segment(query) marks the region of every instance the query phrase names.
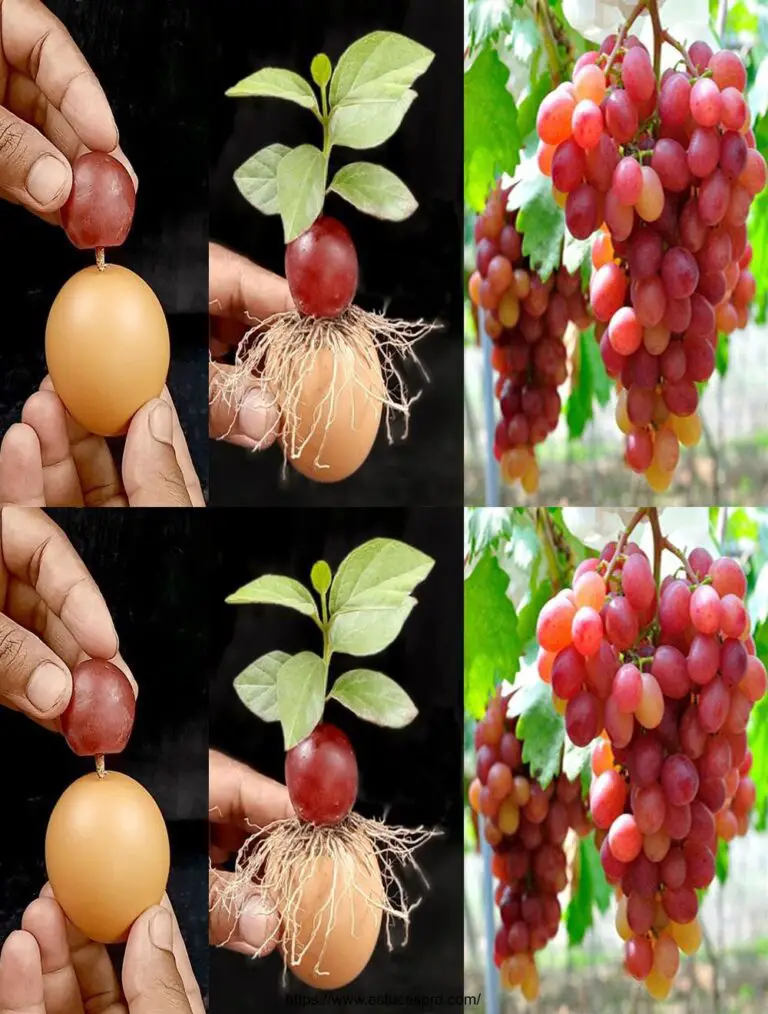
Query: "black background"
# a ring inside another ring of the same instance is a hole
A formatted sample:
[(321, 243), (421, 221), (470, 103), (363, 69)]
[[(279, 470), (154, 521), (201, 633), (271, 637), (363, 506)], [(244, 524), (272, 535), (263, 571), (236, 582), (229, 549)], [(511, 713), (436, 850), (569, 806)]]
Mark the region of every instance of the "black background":
[[(237, 512), (238, 540), (231, 538), (232, 525), (220, 525), (211, 587), (210, 632), (221, 659), (210, 685), (210, 745), (283, 782), (284, 753), (280, 725), (260, 722), (242, 705), (232, 686), (233, 678), (262, 653), (277, 649), (292, 652), (318, 649), (319, 631), (306, 616), (278, 606), (224, 606), (224, 597), (258, 575), (273, 572), (292, 576), (308, 585), (311, 565), (322, 557), (335, 570), (349, 551), (373, 536), (398, 538), (436, 558), (435, 567), (414, 593), (418, 601), (397, 640), (381, 654), (364, 660), (338, 656), (332, 660), (331, 677), (359, 664), (377, 669), (398, 680), (419, 707), (418, 718), (403, 730), (382, 729), (365, 723), (333, 701), (324, 716), (348, 733), (359, 761), (360, 787), (356, 809), (367, 817), (384, 817), (393, 825), (438, 827), (443, 833), (416, 853), (431, 887), (426, 891), (415, 875), (406, 875), (408, 894), (425, 899), (413, 914), (409, 944), (389, 952), (382, 934), (367, 970), (342, 992), (349, 995), (460, 995), (463, 987), (461, 751), (462, 731), (462, 518), (460, 510), (423, 508), (408, 510), (266, 510)], [(285, 1007), (281, 957), (276, 953), (255, 961), (222, 949), (211, 949), (211, 993), (213, 1014), (253, 1014), (254, 1010), (271, 1011)], [(288, 991), (308, 997), (318, 994), (289, 976)], [(401, 1012), (408, 1008), (395, 1004), (376, 1008)], [(342, 1004), (324, 1009), (350, 1010)]]
[(414, 86), (418, 96), (393, 138), (373, 150), (333, 149), (331, 173), (345, 162), (365, 160), (383, 164), (404, 180), (419, 201), (419, 210), (403, 223), (382, 222), (362, 214), (332, 194), (326, 210), (343, 221), (352, 233), (361, 267), (357, 301), (364, 309), (386, 309), (390, 317), (439, 319), (444, 329), (422, 340), (417, 348), (432, 382), (425, 385), (416, 367), (406, 367), (410, 390), (424, 390), (413, 410), (409, 438), (388, 446), (383, 426), (367, 463), (347, 481), (332, 485), (315, 484), (290, 469), (286, 481), (280, 478), (282, 459), (278, 446), (256, 455), (217, 441), (210, 452), (211, 502), (224, 505), (462, 503), (462, 348), (463, 314), (461, 298), (462, 202), (461, 191), (463, 10), (459, 0), (446, 0), (436, 6), (431, 0), (323, 0), (283, 0), (271, 8), (267, 30), (262, 5), (220, 0), (216, 5), (211, 79), (212, 83), (210, 237), (282, 275), (285, 248), (279, 216), (263, 216), (246, 202), (231, 179), (235, 169), (262, 146), (280, 141), (291, 146), (320, 140), (318, 124), (306, 109), (281, 100), (224, 98), (225, 90), (263, 65), (286, 67), (308, 77), (311, 58), (322, 50), (335, 62), (350, 43), (373, 29), (397, 30), (431, 48), (437, 57)]
[[(205, 591), (209, 567), (207, 513), (178, 509), (170, 512), (148, 509), (91, 511), (73, 509), (50, 512), (70, 538), (98, 584), (111, 611), (120, 639), (122, 654), (140, 685), (134, 730), (125, 753), (108, 759), (108, 765), (133, 776), (151, 792), (165, 816), (170, 836), (172, 869), (168, 888), (201, 990), (207, 995), (208, 948), (207, 939), (207, 670), (211, 663), (206, 621), (208, 603)], [(0, 768), (3, 772), (4, 831), (0, 848), (0, 938), (19, 927), (24, 908), (36, 897), (45, 881), (44, 842), (48, 818), (60, 794), (73, 781), (93, 768), (90, 760), (73, 755), (62, 738), (38, 726), (25, 717), (0, 707)]]
[[(120, 133), (120, 142), (139, 179), (135, 219), (126, 243), (107, 257), (139, 273), (155, 291), (165, 310), (171, 335), (172, 359), (169, 384), (200, 479), (207, 482), (207, 344), (208, 64), (210, 51), (205, 0), (162, 3), (152, 0), (48, 0), (47, 6), (62, 20), (98, 77), (111, 104)], [(19, 420), (23, 403), (45, 377), (44, 334), (49, 309), (59, 289), (72, 274), (94, 262), (92, 252), (74, 249), (63, 232), (20, 208), (0, 201), (0, 231), (5, 243), (0, 288), (4, 313), (0, 341), (3, 380), (0, 386), (0, 433)]]

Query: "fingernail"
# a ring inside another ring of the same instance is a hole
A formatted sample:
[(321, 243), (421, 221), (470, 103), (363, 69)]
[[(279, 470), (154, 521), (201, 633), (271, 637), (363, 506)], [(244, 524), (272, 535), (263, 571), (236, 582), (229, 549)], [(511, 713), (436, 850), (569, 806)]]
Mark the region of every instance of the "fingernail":
[(170, 406), (165, 402), (160, 400), (156, 406), (150, 411), (149, 424), (150, 431), (153, 437), (160, 442), (173, 445), (173, 421)]
[(66, 695), (70, 688), (71, 682), (71, 677), (54, 663), (46, 661), (42, 663), (34, 670), (27, 683), (26, 690), (27, 698), (34, 708), (43, 713), (47, 713)]
[(44, 206), (49, 204), (58, 196), (70, 181), (70, 172), (60, 161), (53, 156), (44, 153), (33, 164), (28, 174), (26, 182), (26, 190), (33, 200)]
[(150, 939), (155, 946), (163, 950), (172, 951), (173, 938), (173, 932), (172, 919), (169, 912), (161, 908), (153, 916), (150, 922), (149, 931)]
[(240, 914), (238, 922), (238, 929), (240, 940), (259, 951), (274, 934), (276, 929), (276, 916), (274, 912), (269, 910), (263, 898), (259, 895), (254, 895), (248, 900)]
[(274, 398), (261, 388), (251, 389), (244, 399), (239, 409), (237, 420), (237, 428), (238, 432), (258, 443), (277, 426), (278, 414)]

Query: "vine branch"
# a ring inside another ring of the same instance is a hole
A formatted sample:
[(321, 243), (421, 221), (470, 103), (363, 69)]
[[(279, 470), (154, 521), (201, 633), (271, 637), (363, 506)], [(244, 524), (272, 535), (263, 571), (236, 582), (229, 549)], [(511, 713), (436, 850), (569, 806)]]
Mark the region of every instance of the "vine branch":
[[(620, 49), (622, 47), (629, 30), (637, 18), (649, 6), (649, 0), (643, 0), (639, 0), (618, 33), (615, 45), (611, 53), (605, 68), (605, 74), (607, 78)], [(652, 4), (654, 0), (650, 0)]]
[(632, 532), (643, 518), (647, 516), (649, 512), (650, 508), (640, 508), (634, 514), (629, 523), (620, 536), (615, 551), (611, 560), (608, 565), (604, 579), (607, 584)]
[(536, 508), (534, 520), (535, 526), (543, 548), (553, 585), (559, 590), (563, 585), (563, 576), (558, 562), (556, 545), (552, 530), (552, 521), (547, 508)]

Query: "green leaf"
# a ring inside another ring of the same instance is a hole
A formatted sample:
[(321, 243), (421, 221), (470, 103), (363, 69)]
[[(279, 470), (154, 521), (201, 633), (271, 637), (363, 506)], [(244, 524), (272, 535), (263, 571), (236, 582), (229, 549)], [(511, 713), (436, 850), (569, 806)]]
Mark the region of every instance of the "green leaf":
[(289, 658), (280, 668), (277, 675), (277, 702), (280, 720), (283, 730), (285, 751), (290, 749), (310, 734), (322, 718), (325, 696), (325, 669), (322, 659), (312, 652), (302, 652)]
[(253, 662), (237, 676), (233, 682), (234, 689), (245, 706), (255, 715), (267, 722), (279, 720), (277, 696), (277, 676), (281, 667), (290, 657), (287, 653), (280, 651), (271, 651)]
[(395, 133), (416, 96), (415, 91), (407, 90), (392, 97), (384, 97), (373, 95), (369, 98), (343, 103), (334, 107), (331, 113), (329, 125), (329, 135), (332, 144), (357, 149), (373, 148), (381, 144)]
[(718, 881), (722, 886), (727, 881), (729, 870), (729, 845), (722, 839), (718, 839), (716, 858), (716, 873)]
[(329, 634), (332, 651), (358, 656), (372, 655), (384, 650), (398, 635), (416, 602), (415, 598), (398, 596), (399, 605), (386, 607), (373, 605), (365, 606), (360, 609), (345, 609), (336, 613), (331, 622)]
[(562, 770), (570, 781), (574, 781), (581, 776), (583, 770), (589, 766), (591, 757), (591, 746), (580, 747), (575, 745), (566, 734), (564, 750)]
[(590, 258), (591, 254), (592, 238), (581, 240), (574, 238), (566, 227), (565, 232), (563, 256), (562, 264), (569, 273), (573, 274), (580, 270), (583, 263)]
[(362, 719), (377, 725), (393, 728), (401, 728), (412, 722), (418, 713), (414, 704), (406, 692), (392, 679), (380, 672), (364, 669), (356, 669), (343, 674), (335, 683), (330, 693), (329, 697), (338, 701)]
[(601, 913), (605, 913), (609, 908), (611, 894), (610, 889), (605, 879), (597, 849), (594, 840), (594, 832), (579, 842), (579, 877), (567, 908), (565, 918), (570, 946), (581, 944), (588, 930), (593, 924), (593, 907), (596, 906)]
[(234, 172), (233, 179), (240, 192), (250, 204), (265, 214), (279, 214), (277, 187), (277, 170), (281, 161), (291, 149), (283, 144), (273, 144), (262, 149), (247, 160)]
[(535, 666), (526, 667), (524, 692), (512, 694), (509, 712), (510, 716), (519, 715), (516, 733), (523, 742), (523, 760), (529, 764), (533, 775), (545, 789), (561, 769), (561, 759), (565, 735), (564, 723), (553, 707), (550, 687), (539, 679)]
[(271, 97), (285, 99), (296, 103), (319, 114), (317, 100), (310, 84), (298, 74), (284, 69), (274, 68), (263, 68), (242, 80), (225, 92), (228, 97)]
[(283, 221), (285, 243), (287, 244), (309, 228), (321, 213), (325, 194), (325, 185), (326, 163), (321, 151), (317, 147), (307, 144), (295, 148), (285, 155), (277, 167), (277, 182), (279, 210)]
[(311, 75), (314, 82), (322, 89), (330, 80), (332, 72), (332, 65), (330, 60), (326, 54), (322, 53), (316, 55), (311, 62)]
[[(420, 551), (398, 540), (382, 538), (376, 538), (366, 542), (349, 553), (338, 567), (331, 590), (330, 605), (333, 614), (341, 610), (354, 610), (372, 606), (394, 607), (412, 592), (416, 585), (425, 579), (434, 565), (434, 560)], [(394, 593), (388, 599), (384, 593)]]
[(582, 437), (587, 424), (593, 417), (593, 401), (595, 397), (600, 405), (606, 405), (610, 398), (610, 385), (594, 335), (594, 326), (579, 335), (577, 364), (579, 369), (574, 375), (573, 385), (566, 406), (566, 418), (568, 425), (570, 440)]
[(513, 97), (506, 89), (509, 73), (494, 49), (486, 47), (476, 58), (464, 76), (464, 163), (465, 201), (475, 212), (480, 212), (498, 174), (504, 171), (512, 175), (519, 161), (519, 153), (522, 143), (517, 123), (517, 111)]
[(518, 107), (517, 120), (520, 137), (523, 141), (534, 132), (539, 107), (544, 98), (552, 89), (552, 81), (549, 73), (544, 73), (532, 85), (528, 93)]
[(548, 600), (553, 596), (553, 589), (549, 580), (537, 581), (532, 589), (530, 597), (524, 607), (520, 608), (518, 615), (518, 632), (521, 644), (525, 647), (534, 636), (539, 613)]
[(495, 549), (501, 541), (509, 538), (513, 531), (510, 510), (505, 508), (480, 507), (482, 508), (466, 508), (465, 513), (466, 537), (468, 545), (468, 554), (470, 562), (483, 554), (486, 548)]
[[(755, 317), (757, 323), (765, 323), (768, 305), (768, 187), (756, 197), (751, 205), (748, 223), (749, 238), (754, 253), (750, 267), (756, 282)], [(764, 117), (761, 121), (768, 132), (768, 117)]]
[(311, 582), (313, 587), (320, 595), (324, 595), (330, 587), (332, 578), (332, 573), (328, 564), (324, 561), (318, 561), (313, 565), (310, 576)]
[(500, 567), (497, 559), (490, 551), (486, 551), (464, 582), (464, 661), (465, 711), (477, 720), (481, 718), (493, 687), (502, 677), (512, 680), (519, 667), (521, 648), (517, 634), (517, 618), (514, 606), (507, 595), (509, 578)]
[(729, 356), (729, 337), (723, 334), (719, 334), (716, 349), (716, 366), (718, 374), (724, 378), (728, 370)]
[(330, 99), (332, 106), (381, 94), (385, 87), (398, 87), (403, 91), (409, 88), (418, 77), (426, 71), (434, 58), (434, 53), (422, 45), (398, 33), (375, 31), (361, 38), (348, 47), (339, 59), (331, 80)]
[[(756, 798), (755, 811), (756, 825), (759, 830), (765, 830), (768, 814), (768, 694), (755, 704), (749, 721), (748, 732), (749, 746), (753, 755), (753, 766), (750, 774), (756, 786)], [(760, 641), (764, 641), (768, 632), (768, 623), (763, 623), (755, 634), (759, 655), (764, 655)]]
[(468, 18), (470, 49), (473, 52), (488, 41), (495, 41), (501, 33), (506, 33), (510, 31), (513, 25), (512, 17), (508, 0), (475, 0), (469, 5)]
[(378, 218), (393, 221), (401, 221), (409, 217), (417, 209), (417, 202), (409, 190), (396, 175), (384, 167), (369, 163), (360, 162), (347, 165), (339, 170), (330, 185), (329, 190), (337, 193), (359, 210)]
[(529, 257), (531, 265), (540, 275), (543, 281), (547, 280), (552, 273), (560, 264), (565, 225), (563, 210), (557, 205), (551, 192), (551, 188), (539, 190), (533, 198), (520, 209), (517, 220), (517, 230), (523, 233), (523, 254)]
[(290, 607), (308, 616), (318, 617), (317, 607), (314, 598), (308, 589), (299, 582), (291, 578), (278, 575), (265, 575), (248, 583), (226, 598), (227, 604), (275, 604)]

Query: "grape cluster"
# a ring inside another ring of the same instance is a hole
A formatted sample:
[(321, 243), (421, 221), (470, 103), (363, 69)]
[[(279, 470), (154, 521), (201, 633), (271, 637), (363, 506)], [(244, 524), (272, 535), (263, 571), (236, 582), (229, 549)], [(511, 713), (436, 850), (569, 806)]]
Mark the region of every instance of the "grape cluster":
[(626, 436), (625, 461), (634, 472), (643, 473), (655, 492), (668, 489), (683, 446), (692, 446), (701, 438), (697, 385), (710, 379), (715, 367), (718, 332), (728, 334), (745, 325), (755, 290), (746, 225), (750, 204), (766, 183), (766, 162), (756, 148), (745, 97), (746, 71), (739, 56), (729, 51), (713, 52), (705, 42), (694, 42), (678, 69), (665, 71), (658, 84), (647, 48), (635, 36), (619, 39), (612, 34), (597, 52), (586, 52), (575, 64), (573, 78), (546, 97), (538, 110), (539, 168), (551, 177), (556, 199), (564, 206), (568, 229), (581, 240), (597, 232), (592, 249), (591, 307), (598, 324), (596, 333), (606, 370), (620, 385), (616, 422)]
[(469, 787), (469, 800), (474, 811), (484, 817), (484, 836), (493, 849), (492, 872), (499, 882), (495, 895), (502, 920), (494, 941), (494, 959), (505, 988), (520, 987), (526, 999), (533, 1000), (539, 995), (539, 980), (534, 955), (556, 935), (561, 915), (558, 895), (567, 885), (566, 857), (563, 845), (570, 828), (585, 836), (591, 829), (578, 781), (571, 782), (563, 775), (543, 789), (532, 777), (528, 765), (522, 762), (522, 742), (516, 736), (517, 719), (506, 718), (507, 699), (498, 692), (489, 702), (485, 716), (476, 726), (475, 741), (477, 756), (476, 776)]
[(469, 293), (473, 303), (485, 311), (485, 330), (493, 342), (492, 365), (497, 374), (496, 395), (500, 403), (501, 415), (494, 435), (494, 453), (500, 464), (502, 477), (509, 485), (519, 480), (525, 492), (531, 494), (539, 488), (539, 470), (534, 450), (556, 427), (561, 409), (561, 399), (557, 389), (567, 378), (567, 355), (563, 339), (569, 320), (582, 329), (590, 324), (578, 275), (570, 275), (562, 268), (544, 282), (522, 254), (522, 237), (516, 227), (517, 213), (505, 210), (509, 189), (498, 184), (489, 197), (484, 210), (475, 223), (476, 269), (469, 280)]
[(746, 729), (752, 705), (766, 693), (766, 669), (756, 656), (745, 602), (746, 580), (739, 563), (727, 557), (713, 559), (705, 549), (695, 549), (686, 560), (680, 576), (666, 577), (658, 590), (649, 560), (637, 544), (608, 544), (599, 557), (586, 560), (576, 569), (572, 587), (557, 594), (541, 611), (538, 622), (538, 673), (551, 687), (571, 740), (580, 746), (594, 742), (590, 807), (606, 878), (619, 892), (617, 929), (625, 944), (625, 967), (658, 1000), (668, 994), (679, 965), (679, 951), (693, 953), (701, 941), (696, 890), (708, 887), (714, 877), (718, 836), (726, 841), (746, 832), (755, 797)]

